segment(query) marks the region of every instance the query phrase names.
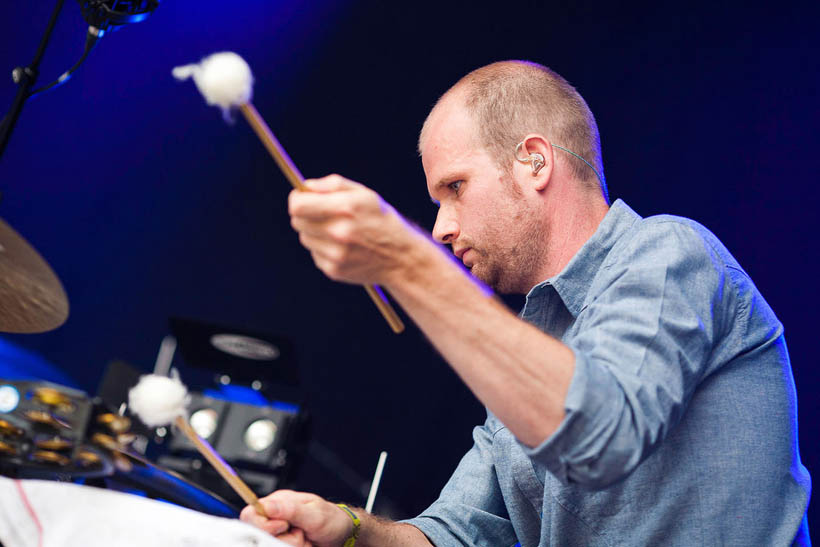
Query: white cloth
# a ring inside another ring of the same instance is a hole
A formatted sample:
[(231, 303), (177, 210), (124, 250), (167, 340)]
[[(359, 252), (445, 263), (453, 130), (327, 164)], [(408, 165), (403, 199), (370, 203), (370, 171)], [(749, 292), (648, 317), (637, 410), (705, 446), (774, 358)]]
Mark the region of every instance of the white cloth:
[(280, 547), (286, 544), (242, 521), (208, 515), (167, 503), (128, 494), (68, 483), (36, 480), (14, 480), (0, 476), (0, 541), (4, 547), (146, 547)]

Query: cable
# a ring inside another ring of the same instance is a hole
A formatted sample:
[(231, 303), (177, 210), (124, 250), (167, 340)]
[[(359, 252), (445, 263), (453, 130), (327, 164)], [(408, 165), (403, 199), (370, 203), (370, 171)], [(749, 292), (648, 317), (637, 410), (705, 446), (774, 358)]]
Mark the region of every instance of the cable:
[(86, 38), (85, 48), (83, 53), (79, 60), (70, 68), (55, 80), (48, 84), (32, 91), (28, 96), (29, 98), (54, 88), (58, 87), (68, 81), (73, 73), (79, 68), (102, 37), (104, 32), (90, 25)]
[(601, 183), (605, 185), (605, 181), (604, 179), (591, 163), (576, 153), (564, 147), (552, 143), (552, 146), (568, 153), (580, 160), (592, 169), (595, 174)]

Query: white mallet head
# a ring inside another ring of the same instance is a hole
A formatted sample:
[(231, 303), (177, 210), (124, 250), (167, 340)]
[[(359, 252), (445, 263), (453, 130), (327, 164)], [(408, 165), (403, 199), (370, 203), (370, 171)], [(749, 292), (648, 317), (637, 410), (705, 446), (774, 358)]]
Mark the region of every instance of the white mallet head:
[(231, 52), (219, 52), (206, 57), (199, 63), (175, 67), (172, 71), (173, 76), (181, 81), (192, 77), (197, 87), (209, 105), (216, 105), (221, 109), (226, 120), (230, 120), (230, 108), (249, 102), (252, 96), (253, 77), (249, 66), (238, 54)]
[(149, 427), (155, 427), (166, 426), (172, 422), (179, 416), (185, 416), (189, 398), (187, 389), (176, 374), (170, 377), (151, 374), (141, 376), (137, 385), (129, 390), (129, 408), (135, 414)]

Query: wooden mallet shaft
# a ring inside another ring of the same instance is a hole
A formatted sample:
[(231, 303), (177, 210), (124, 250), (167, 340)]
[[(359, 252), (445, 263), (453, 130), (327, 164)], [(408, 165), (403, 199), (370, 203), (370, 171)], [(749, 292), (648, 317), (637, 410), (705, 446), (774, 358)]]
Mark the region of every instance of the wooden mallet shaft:
[[(267, 149), (285, 176), (295, 189), (302, 191), (307, 190), (303, 177), (262, 117), (251, 103), (243, 103), (239, 107), (245, 117)], [(381, 288), (377, 285), (365, 285), (366, 291), (393, 331), (398, 334), (404, 330), (404, 325), (395, 310), (388, 301)]]
[(247, 505), (252, 505), (259, 515), (267, 517), (267, 515), (257, 496), (226, 462), (220, 456), (210, 444), (199, 436), (183, 416), (178, 416), (174, 422), (177, 428), (194, 444), (197, 449), (208, 461), (220, 475), (233, 489), (242, 499)]

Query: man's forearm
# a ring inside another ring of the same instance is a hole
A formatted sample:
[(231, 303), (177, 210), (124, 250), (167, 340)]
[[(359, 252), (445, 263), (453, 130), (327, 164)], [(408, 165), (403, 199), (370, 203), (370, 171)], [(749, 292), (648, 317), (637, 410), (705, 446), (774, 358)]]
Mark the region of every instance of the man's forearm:
[(361, 518), (361, 526), (359, 536), (355, 547), (382, 547), (386, 546), (397, 547), (432, 547), (432, 543), (427, 538), (419, 529), (411, 525), (382, 519), (366, 512), (362, 509), (354, 509), (354, 512)]
[(574, 354), (567, 346), (514, 316), (501, 304), (487, 294), (484, 287), (470, 278), (443, 253), (428, 242), (414, 246), (413, 252), (407, 254), (407, 266), (385, 285), (474, 394), (502, 421), (519, 440), (530, 446), (537, 446), (557, 428), (564, 416), (564, 402), (574, 368)]

